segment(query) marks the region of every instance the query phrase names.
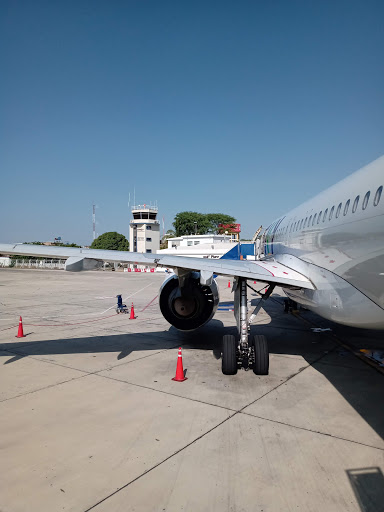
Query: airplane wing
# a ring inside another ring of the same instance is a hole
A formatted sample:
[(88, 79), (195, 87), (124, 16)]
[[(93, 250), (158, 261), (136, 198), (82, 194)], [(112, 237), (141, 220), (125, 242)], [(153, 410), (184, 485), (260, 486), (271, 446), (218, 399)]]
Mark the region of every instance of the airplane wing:
[(310, 289), (315, 289), (314, 285), (307, 277), (272, 259), (263, 261), (213, 259), (154, 254), (139, 253), (124, 251), (103, 250), (79, 248), (59, 247), (23, 244), (0, 244), (0, 254), (57, 258), (67, 258), (66, 269), (72, 271), (89, 270), (96, 267), (98, 262), (120, 262), (157, 267), (162, 267), (190, 271), (197, 271), (208, 276), (214, 274), (232, 277), (243, 277), (250, 280), (258, 280), (288, 288), (292, 287)]

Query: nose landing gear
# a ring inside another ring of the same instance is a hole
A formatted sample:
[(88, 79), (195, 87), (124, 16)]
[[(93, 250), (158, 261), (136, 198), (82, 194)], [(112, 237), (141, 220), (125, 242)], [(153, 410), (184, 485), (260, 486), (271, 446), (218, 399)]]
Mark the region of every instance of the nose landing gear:
[(259, 312), (264, 301), (268, 299), (275, 286), (270, 284), (265, 294), (260, 294), (261, 298), (250, 318), (248, 320), (247, 293), (247, 282), (245, 278), (239, 277), (235, 283), (235, 288), (234, 307), (240, 339), (236, 340), (235, 336), (226, 334), (223, 338), (222, 355), (222, 372), (226, 375), (236, 375), (239, 365), (247, 369), (251, 366), (255, 374), (260, 375), (267, 375), (269, 370), (269, 352), (266, 337), (262, 335), (255, 335), (250, 341), (250, 324)]

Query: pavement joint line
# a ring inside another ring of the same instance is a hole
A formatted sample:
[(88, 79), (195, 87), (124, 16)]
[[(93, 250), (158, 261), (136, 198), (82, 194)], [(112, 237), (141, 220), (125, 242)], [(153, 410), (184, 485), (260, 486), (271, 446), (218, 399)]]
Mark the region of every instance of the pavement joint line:
[[(188, 400), (223, 409), (237, 413), (242, 413), (244, 409), (252, 405), (256, 402), (287, 382), (292, 379), (303, 371), (312, 366), (312, 364), (318, 361), (322, 358), (326, 356), (329, 352), (326, 354), (322, 354), (317, 360), (312, 363), (310, 363), (301, 369), (297, 372), (291, 375), (285, 380), (258, 398), (239, 409), (232, 409), (232, 408), (196, 399), (157, 389), (149, 386), (145, 386), (140, 384), (136, 384), (132, 382), (106, 375), (98, 375), (98, 376), (125, 383), (134, 386), (173, 396), (184, 399)], [(101, 370), (94, 373), (97, 374), (108, 370)], [(163, 352), (171, 349), (165, 349)], [(115, 366), (110, 369), (113, 369), (117, 366)]]
[(177, 345), (149, 354), (139, 358), (121, 363), (113, 366), (109, 366), (105, 368), (91, 372), (77, 368), (66, 365), (61, 364), (55, 361), (45, 359), (37, 357), (37, 355), (31, 355), (26, 353), (20, 352), (12, 351), (8, 349), (2, 349), (3, 352), (7, 352), (12, 355), (21, 356), (35, 360), (45, 363), (57, 366), (67, 369), (69, 369), (81, 372), (85, 374), (84, 376), (91, 375), (96, 375), (101, 372), (111, 370), (115, 368), (120, 366), (138, 361), (145, 358), (151, 357), (169, 350), (178, 348), (181, 345), (177, 344)]
[(337, 348), (337, 344), (335, 347), (326, 353), (321, 355), (321, 356), (314, 361), (308, 364), (300, 369), (295, 373), (290, 375), (287, 379), (277, 385), (247, 405), (238, 410), (237, 412), (241, 413), (248, 407), (252, 405), (277, 389), (288, 382), (301, 373), (311, 367), (320, 360), (328, 354), (330, 353)]
[[(44, 343), (48, 343), (54, 341), (60, 342), (63, 339), (58, 339), (56, 340), (39, 340), (28, 342), (20, 342), (21, 347), (17, 350), (20, 350), (22, 353), (22, 347), (30, 347), (37, 344)], [(121, 335), (129, 335), (133, 334), (139, 336), (148, 336), (152, 338), (151, 333), (138, 333), (127, 332), (123, 333), (118, 333)], [(20, 355), (16, 350), (14, 351), (4, 348), (2, 348), (2, 344), (0, 341), (0, 351), (2, 350), (4, 351), (13, 352), (16, 354)], [(106, 336), (103, 334), (98, 334), (100, 335), (90, 336), (93, 337), (101, 337)], [(72, 338), (63, 338), (69, 340), (75, 340), (79, 338), (74, 337)], [(172, 335), (169, 336), (173, 339), (175, 338), (175, 335), (170, 334)], [(159, 337), (154, 336), (157, 340)]]
[[(97, 375), (104, 371), (115, 368), (115, 366), (106, 368), (93, 372), (88, 372), (84, 370), (63, 365), (56, 362), (38, 358), (38, 357), (22, 353), (13, 352), (9, 350), (2, 350), (12, 355), (19, 355), (30, 358), (37, 361), (61, 367), (66, 369), (70, 369), (79, 372), (83, 374), (78, 377), (74, 377), (70, 379), (57, 383), (53, 384), (34, 390), (1, 400), (0, 399), (0, 403), (21, 397), (30, 394), (63, 384), (85, 377), (93, 375), (101, 377), (105, 376)], [(170, 347), (170, 349), (165, 349), (154, 354), (147, 355), (142, 358), (137, 359), (120, 364), (116, 366), (119, 366), (145, 358), (164, 352), (168, 350), (177, 348), (179, 345), (174, 347)], [(118, 379), (114, 379), (109, 377), (105, 377), (107, 378), (118, 381)], [(119, 380), (121, 382), (128, 384), (127, 382)]]
[[(239, 414), (243, 413), (244, 409), (245, 409), (259, 400), (285, 383), (290, 380), (303, 371), (307, 368), (311, 366), (309, 363), (305, 368), (287, 378), (286, 380), (278, 385), (274, 388), (257, 399), (246, 405), (226, 418), (215, 426), (172, 454), (167, 457), (130, 481), (105, 497), (84, 511), (84, 512), (88, 512), (129, 486), (144, 476), (169, 460), (192, 445), (196, 443), (208, 434), (210, 433)], [(99, 376), (109, 378), (111, 377), (106, 376)], [(324, 355), (320, 356), (324, 358)], [(184, 398), (183, 396), (178, 398)]]
[(215, 407), (229, 411), (234, 413), (238, 413), (239, 411), (235, 409), (228, 407), (212, 403), (181, 395), (180, 395), (159, 389), (153, 388), (152, 387), (134, 383), (129, 381), (106, 375), (96, 375), (98, 376), (119, 382), (121, 382), (132, 386), (141, 388), (149, 390), (176, 397), (182, 399), (210, 406)]
[(268, 418), (247, 412), (241, 411), (241, 414), (278, 424), (297, 429), (306, 431), (312, 433), (321, 435), (333, 438), (339, 440), (356, 444), (377, 450), (384, 451), (384, 448), (379, 447), (368, 444), (358, 441), (341, 437), (336, 435), (303, 427), (280, 421)]
[(44, 387), (34, 390), (30, 391), (17, 395), (4, 399), (0, 400), (0, 404), (11, 400), (23, 397), (27, 395), (28, 395), (51, 388), (74, 381), (74, 380), (78, 380), (87, 376), (88, 375), (84, 374), (77, 377), (74, 377), (70, 379), (53, 384), (48, 385)]
[(160, 354), (169, 350), (173, 350), (178, 348), (180, 346), (178, 343), (177, 345), (152, 353), (136, 359), (127, 361), (111, 366), (108, 367), (104, 369), (93, 372), (90, 374), (96, 375), (101, 372), (111, 370), (117, 367), (119, 367), (127, 364), (134, 363), (134, 362)]
[(199, 436), (184, 446), (147, 470), (105, 497), (90, 507), (83, 512), (88, 512), (118, 493), (157, 468), (172, 458), (196, 443), (208, 434), (215, 430), (238, 414), (236, 411), (235, 413), (229, 416), (210, 429)]

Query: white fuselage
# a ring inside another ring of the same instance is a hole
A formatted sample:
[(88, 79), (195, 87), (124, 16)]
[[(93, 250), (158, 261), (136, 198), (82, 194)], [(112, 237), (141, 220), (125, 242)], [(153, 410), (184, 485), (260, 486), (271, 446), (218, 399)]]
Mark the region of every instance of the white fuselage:
[(278, 261), (307, 276), (316, 285), (316, 290), (285, 290), (289, 297), (326, 318), (347, 325), (366, 328), (384, 329), (384, 156), (383, 156), (278, 219), (268, 227), (264, 234), (264, 252), (267, 258), (272, 256)]

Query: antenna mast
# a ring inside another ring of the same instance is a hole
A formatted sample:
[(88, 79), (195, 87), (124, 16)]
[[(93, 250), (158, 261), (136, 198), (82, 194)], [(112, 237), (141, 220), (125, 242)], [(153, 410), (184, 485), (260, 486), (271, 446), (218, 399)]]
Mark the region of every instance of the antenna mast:
[(93, 212), (92, 216), (93, 226), (93, 240), (97, 239), (96, 238), (96, 221), (95, 212), (96, 206), (97, 205), (93, 204)]

